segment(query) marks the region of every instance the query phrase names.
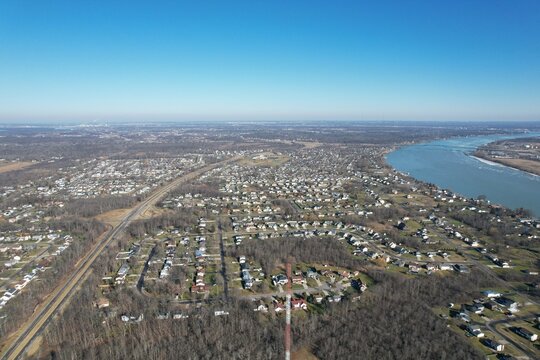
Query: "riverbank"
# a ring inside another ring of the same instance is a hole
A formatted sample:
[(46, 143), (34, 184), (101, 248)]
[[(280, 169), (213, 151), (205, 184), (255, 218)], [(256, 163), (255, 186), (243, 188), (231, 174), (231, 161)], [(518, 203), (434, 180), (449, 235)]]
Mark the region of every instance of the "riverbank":
[(532, 175), (540, 176), (540, 162), (523, 159), (505, 158), (498, 158), (492, 157), (482, 152), (476, 151), (472, 156), (480, 160), (480, 159), (486, 161), (490, 163), (495, 164), (506, 166), (514, 169), (519, 170)]
[(494, 161), (489, 158), (475, 156), (475, 152), (482, 146), (495, 141), (512, 138), (539, 135), (535, 134), (497, 135), (457, 137), (399, 147), (385, 156), (386, 162), (394, 169), (421, 181), (434, 184), (440, 188), (448, 189), (466, 197), (475, 198), (481, 195), (486, 196), (492, 203), (502, 205), (512, 209), (523, 208), (531, 210), (537, 217), (540, 213), (540, 176), (531, 176), (531, 173)]

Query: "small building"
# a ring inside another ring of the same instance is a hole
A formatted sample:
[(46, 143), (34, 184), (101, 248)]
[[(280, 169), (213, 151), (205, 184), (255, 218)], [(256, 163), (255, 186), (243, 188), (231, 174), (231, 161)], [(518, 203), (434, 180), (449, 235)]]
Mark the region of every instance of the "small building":
[(483, 338), (485, 335), (481, 330), (479, 326), (467, 325), (466, 330), (472, 335), (478, 338)]
[(305, 300), (303, 299), (292, 299), (291, 302), (291, 306), (293, 310), (299, 310), (297, 309), (307, 310), (307, 304)]
[(530, 341), (535, 341), (538, 339), (538, 335), (524, 328), (520, 327), (516, 328), (514, 328), (514, 332), (524, 338)]
[(124, 263), (120, 268), (117, 273), (117, 275), (115, 279), (116, 284), (120, 284), (124, 283), (126, 276), (130, 268), (129, 264), (128, 263)]
[(286, 275), (280, 274), (271, 278), (274, 286), (287, 284), (289, 280), (288, 279)]
[(95, 306), (99, 309), (101, 309), (106, 308), (110, 306), (110, 303), (108, 299), (103, 297), (101, 297), (95, 302)]
[(504, 349), (504, 345), (494, 340), (490, 339), (483, 339), (482, 342), (484, 345), (488, 347), (497, 352), (503, 351)]

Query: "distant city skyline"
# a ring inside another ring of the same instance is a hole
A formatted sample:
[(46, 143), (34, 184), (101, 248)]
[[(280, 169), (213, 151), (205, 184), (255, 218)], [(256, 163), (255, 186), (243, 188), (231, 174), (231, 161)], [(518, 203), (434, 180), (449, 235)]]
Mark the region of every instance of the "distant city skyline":
[(143, 121), (279, 121), (368, 120), (540, 120), (540, 2), (536, 0), (510, 1), (456, 1), (445, 3), (429, 1), (283, 1), (261, 2), (252, 1), (158, 2), (85, 2), (63, 1), (31, 2), (5, 0), (0, 3), (0, 123)]

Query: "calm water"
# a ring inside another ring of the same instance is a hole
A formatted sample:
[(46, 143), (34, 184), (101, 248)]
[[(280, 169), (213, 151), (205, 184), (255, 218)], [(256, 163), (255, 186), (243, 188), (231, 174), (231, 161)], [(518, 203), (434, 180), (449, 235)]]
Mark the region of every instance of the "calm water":
[(523, 207), (532, 210), (536, 217), (540, 216), (540, 177), (500, 165), (485, 163), (469, 155), (479, 146), (497, 140), (524, 137), (540, 136), (540, 132), (516, 135), (500, 135), (465, 137), (455, 138), (412, 145), (401, 148), (387, 155), (387, 162), (396, 169), (417, 179), (432, 183), (468, 197), (476, 197), (480, 195), (486, 195), (491, 202), (501, 204), (511, 208)]

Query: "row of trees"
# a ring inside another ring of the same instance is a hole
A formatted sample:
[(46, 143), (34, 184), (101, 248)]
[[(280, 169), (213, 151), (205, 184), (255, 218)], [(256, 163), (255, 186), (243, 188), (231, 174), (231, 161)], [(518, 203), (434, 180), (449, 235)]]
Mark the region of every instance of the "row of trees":
[(51, 211), (51, 215), (62, 215), (69, 214), (80, 217), (92, 217), (111, 210), (131, 207), (137, 200), (137, 198), (133, 196), (124, 195), (120, 196), (103, 196), (94, 198), (82, 199), (77, 199), (67, 203), (63, 208), (56, 208)]
[(280, 264), (286, 263), (287, 261), (311, 263), (319, 263), (345, 267), (348, 268), (357, 269), (365, 265), (364, 261), (351, 255), (341, 243), (333, 237), (319, 238), (296, 238), (280, 238), (260, 240), (254, 239), (244, 241), (241, 247), (233, 248), (229, 249), (227, 255), (238, 258), (239, 256), (244, 255), (251, 259), (259, 261), (265, 273), (269, 274)]
[[(134, 289), (125, 289), (112, 292), (109, 297), (117, 312), (105, 317), (91, 307), (90, 299), (94, 297), (97, 275), (89, 281), (62, 315), (51, 324), (45, 336), (46, 344), (41, 348), (53, 350), (39, 355), (44, 358), (73, 359), (130, 358), (134, 359), (163, 358), (204, 359), (273, 359), (283, 357), (283, 316), (257, 314), (253, 310), (253, 302), (235, 301), (211, 303), (199, 308), (179, 309), (177, 305), (141, 295)], [(306, 316), (293, 316), (293, 351), (307, 349), (320, 359), (483, 359), (483, 354), (469, 344), (464, 338), (448, 329), (444, 320), (436, 316), (431, 309), (435, 306), (442, 306), (449, 301), (455, 302), (466, 301), (479, 294), (480, 288), (494, 284), (480, 273), (437, 275), (426, 277), (409, 278), (376, 270), (369, 270), (369, 275), (377, 282), (356, 302), (344, 302), (330, 306), (321, 314), (310, 313)], [(191, 316), (181, 320), (157, 320), (156, 313), (180, 311)], [(144, 320), (137, 324), (124, 324), (117, 318), (124, 313), (136, 316), (144, 313)], [(217, 317), (212, 313), (216, 310), (228, 310), (229, 316)]]
[(465, 276), (451, 275), (409, 279), (383, 272), (371, 270), (368, 274), (377, 281), (377, 285), (364, 294), (358, 304), (347, 302), (339, 306), (334, 306), (322, 315), (305, 319), (293, 319), (293, 335), (297, 347), (304, 346), (321, 359), (458, 359), (483, 359), (484, 355), (471, 346), (461, 337), (448, 329), (444, 320), (435, 316), (431, 309), (434, 306), (441, 306), (448, 301), (465, 301), (478, 293), (479, 287), (490, 284), (490, 280), (480, 274)]
[(138, 220), (130, 224), (127, 231), (130, 236), (137, 237), (141, 237), (147, 234), (154, 234), (164, 228), (173, 227), (184, 230), (192, 229), (197, 223), (199, 218), (209, 215), (204, 209), (185, 209), (181, 208), (176, 210), (173, 212), (167, 212), (161, 215), (148, 219)]

